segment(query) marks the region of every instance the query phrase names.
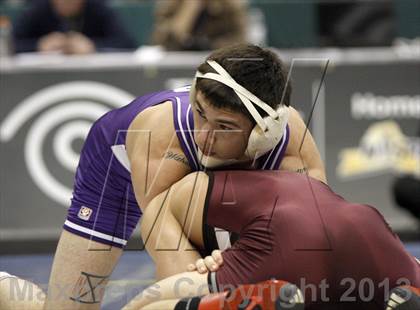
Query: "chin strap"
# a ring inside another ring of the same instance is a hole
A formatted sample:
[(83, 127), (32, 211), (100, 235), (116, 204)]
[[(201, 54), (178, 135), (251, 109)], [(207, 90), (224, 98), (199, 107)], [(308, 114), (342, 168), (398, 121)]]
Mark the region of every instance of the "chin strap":
[[(198, 147), (198, 155), (201, 165), (208, 168), (212, 168), (234, 164), (252, 160), (264, 154), (274, 147), (281, 139), (286, 127), (289, 114), (289, 108), (281, 104), (276, 111), (263, 101), (235, 81), (227, 71), (219, 64), (215, 61), (207, 59), (207, 63), (218, 73), (210, 72), (203, 74), (197, 70), (190, 92), (190, 100), (192, 104), (196, 99), (195, 85), (198, 78), (204, 78), (217, 81), (231, 88), (241, 100), (257, 124), (252, 131), (249, 138), (244, 160), (231, 159), (226, 160), (204, 155)], [(262, 117), (257, 110), (255, 105), (259, 107), (266, 112), (269, 116)]]

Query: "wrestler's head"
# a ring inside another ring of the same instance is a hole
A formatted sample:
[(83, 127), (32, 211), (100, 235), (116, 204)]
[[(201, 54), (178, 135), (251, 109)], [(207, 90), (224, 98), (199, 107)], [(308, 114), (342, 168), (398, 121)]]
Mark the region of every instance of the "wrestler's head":
[(216, 157), (222, 159), (239, 159), (244, 153), (247, 146), (249, 135), (254, 125), (252, 121), (243, 113), (224, 107), (217, 107), (210, 102), (203, 92), (198, 91), (195, 102), (193, 105), (193, 109), (195, 132), (195, 140), (198, 146), (204, 155)]
[[(244, 158), (250, 134), (256, 123), (249, 111), (233, 89), (221, 82), (205, 78), (197, 78), (195, 86), (195, 97), (192, 101), (195, 131), (195, 140), (202, 154), (225, 160)], [(254, 45), (241, 44), (217, 50), (210, 55), (203, 64), (199, 66), (197, 71), (203, 74), (217, 71), (209, 65), (208, 60), (213, 60), (223, 67), (236, 82), (263, 101), (275, 110), (281, 105), (289, 106), (291, 90), (290, 83), (286, 83), (287, 79), (287, 71), (277, 55), (270, 51)], [(256, 108), (259, 114), (263, 117), (268, 114), (257, 106)]]

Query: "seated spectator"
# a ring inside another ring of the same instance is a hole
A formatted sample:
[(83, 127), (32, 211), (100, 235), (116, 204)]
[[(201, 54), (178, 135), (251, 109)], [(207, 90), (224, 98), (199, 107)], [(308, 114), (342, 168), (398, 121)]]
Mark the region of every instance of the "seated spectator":
[(60, 52), (68, 54), (85, 54), (108, 49), (132, 49), (136, 47), (134, 40), (130, 37), (118, 18), (114, 12), (107, 6), (103, 0), (39, 0), (33, 2), (29, 8), (18, 19), (14, 27), (14, 45), (16, 53), (25, 52)]
[(153, 44), (161, 45), (170, 50), (208, 50), (220, 48), (229, 45), (237, 43), (245, 43), (247, 18), (245, 1), (236, 0), (198, 0), (194, 1), (184, 0), (168, 0), (164, 1), (158, 1), (156, 5), (155, 22), (155, 28), (152, 39)]
[(396, 32), (395, 3), (391, 0), (380, 0), (376, 1), (347, 1), (337, 2), (339, 1), (321, 2), (318, 4), (319, 12), (319, 29), (321, 38), (321, 45), (328, 46), (353, 47), (354, 46), (366, 47), (371, 46), (390, 46), (395, 38)]

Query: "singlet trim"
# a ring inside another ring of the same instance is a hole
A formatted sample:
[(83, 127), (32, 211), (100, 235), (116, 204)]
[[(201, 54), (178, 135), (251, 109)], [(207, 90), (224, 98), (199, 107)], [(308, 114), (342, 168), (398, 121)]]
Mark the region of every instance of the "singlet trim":
[[(274, 148), (273, 148), (261, 169), (266, 170), (273, 170), (278, 163), (277, 162), (281, 153), (283, 152), (286, 141), (288, 142), (289, 131), (288, 124), (285, 129), (283, 137), (280, 143)], [(270, 165), (270, 168), (267, 168), (268, 165)]]
[(185, 131), (181, 117), (182, 112), (181, 111), (181, 102), (179, 98), (180, 97), (175, 97), (176, 101), (177, 109), (177, 117), (178, 125), (180, 129), (180, 133), (186, 148), (192, 161), (193, 161), (193, 165), (195, 166), (195, 170), (198, 170), (199, 167), (196, 160), (196, 156), (195, 155), (191, 149), (190, 144), (187, 139), (185, 133)]
[(78, 225), (68, 220), (66, 220), (64, 224), (64, 225), (73, 229), (92, 236), (109, 241), (119, 244), (124, 245), (124, 247), (127, 243), (127, 240), (122, 239), (106, 234)]

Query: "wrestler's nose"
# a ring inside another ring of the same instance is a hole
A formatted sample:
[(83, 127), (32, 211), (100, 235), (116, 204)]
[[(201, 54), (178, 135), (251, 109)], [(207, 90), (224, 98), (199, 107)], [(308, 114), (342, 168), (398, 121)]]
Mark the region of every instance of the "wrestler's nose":
[(196, 142), (197, 144), (202, 150), (207, 148), (212, 144), (214, 143), (214, 135), (211, 126), (204, 124), (197, 132), (196, 138)]

